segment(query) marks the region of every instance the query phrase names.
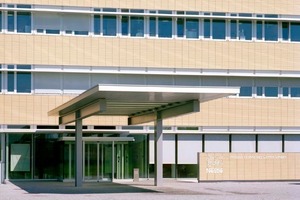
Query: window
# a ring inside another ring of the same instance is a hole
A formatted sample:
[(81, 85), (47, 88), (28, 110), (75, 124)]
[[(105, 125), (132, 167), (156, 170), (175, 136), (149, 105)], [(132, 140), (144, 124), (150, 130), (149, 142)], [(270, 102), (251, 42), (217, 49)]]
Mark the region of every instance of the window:
[(101, 20), (100, 15), (95, 15), (94, 18), (94, 34), (96, 35), (100, 35), (101, 31), (100, 29), (101, 25)]
[(243, 86), (240, 88), (240, 92), (239, 96), (245, 97), (248, 96), (246, 97), (251, 97), (252, 95), (252, 87), (248, 86)]
[(108, 36), (116, 36), (117, 31), (116, 27), (117, 29), (117, 21), (116, 16), (103, 16), (103, 35)]
[(239, 39), (242, 40), (252, 40), (252, 22), (250, 21), (239, 21)]
[[(2, 92), (2, 72), (0, 71), (0, 92)], [(2, 65), (0, 65), (0, 70), (2, 68)], [(1, 143), (1, 142), (0, 141), (0, 143)]]
[(230, 38), (233, 39), (237, 39), (237, 20), (231, 20), (230, 23)]
[(24, 33), (31, 33), (31, 13), (29, 12), (17, 12), (17, 32)]
[(291, 97), (300, 97), (300, 88), (298, 87), (292, 87), (291, 90)]
[(282, 96), (284, 97), (288, 97), (289, 95), (289, 88), (287, 87), (283, 87), (282, 90)]
[(265, 96), (268, 97), (278, 97), (278, 87), (265, 87)]
[(156, 29), (156, 17), (150, 17), (149, 22), (149, 35), (153, 37), (157, 36), (156, 35), (157, 30)]
[(57, 13), (37, 13), (39, 12), (33, 14), (35, 15), (33, 16), (34, 20), (33, 26), (37, 33), (56, 34), (60, 34), (62, 17), (61, 14)]
[(128, 36), (129, 32), (129, 17), (127, 16), (122, 16), (121, 21), (121, 34), (124, 36)]
[(158, 37), (167, 38), (172, 38), (172, 18), (164, 17), (159, 17), (158, 20)]
[(132, 37), (143, 37), (144, 35), (144, 17), (131, 17), (130, 20), (130, 33)]
[(204, 38), (210, 38), (211, 34), (211, 23), (210, 19), (205, 19), (204, 22)]
[(14, 32), (14, 28), (15, 20), (14, 13), (13, 11), (9, 11), (8, 13), (7, 11), (7, 31), (10, 32)]
[(177, 37), (184, 37), (184, 31), (185, 23), (183, 22), (185, 22), (183, 18), (178, 18), (177, 21)]
[(256, 24), (256, 39), (258, 40), (262, 40), (263, 38), (263, 22), (261, 21), (257, 21)]
[(291, 41), (300, 41), (300, 24), (299, 22), (297, 23), (292, 22), (291, 25)]
[(287, 22), (283, 22), (282, 25), (282, 40), (285, 41), (289, 40), (289, 23)]
[(256, 96), (263, 96), (263, 87), (259, 86), (257, 87), (256, 88)]
[(2, 11), (0, 11), (0, 33), (2, 30)]
[(186, 38), (198, 38), (199, 36), (199, 20), (197, 19), (186, 19)]
[(218, 20), (214, 19), (212, 23), (212, 35), (213, 39), (225, 39), (226, 28), (225, 23), (226, 25), (225, 20)]
[[(26, 93), (31, 93), (31, 72), (21, 71), (18, 70), (30, 70), (32, 66), (28, 65), (17, 65), (17, 72), (13, 71), (9, 71), (7, 75), (7, 91), (10, 92)], [(7, 65), (8, 69), (15, 69), (15, 66), (13, 65)]]
[(82, 15), (74, 14), (64, 14), (62, 15), (63, 25), (63, 30), (64, 30), (66, 34), (84, 35), (88, 35), (89, 34), (90, 24), (90, 16), (81, 14)]
[(265, 24), (265, 30), (264, 28), (265, 34), (265, 40), (268, 41), (277, 41), (278, 39), (278, 23), (273, 21), (267, 21), (263, 24)]

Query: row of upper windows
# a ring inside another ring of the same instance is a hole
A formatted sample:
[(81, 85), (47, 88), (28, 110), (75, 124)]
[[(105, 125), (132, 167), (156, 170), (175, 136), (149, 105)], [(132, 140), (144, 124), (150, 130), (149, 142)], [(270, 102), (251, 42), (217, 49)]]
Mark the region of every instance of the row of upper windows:
[(300, 96), (300, 87), (284, 87), (264, 86), (260, 86), (254, 87), (248, 86), (244, 86), (240, 88), (240, 92), (238, 96), (241, 97), (270, 97), (277, 98), (275, 97), (292, 98), (299, 98)]
[(200, 39), (212, 39), (223, 40), (228, 39), (232, 40), (259, 41), (285, 41), (300, 42), (300, 22), (284, 21), (272, 20), (242, 19), (222, 19), (222, 13), (218, 19), (212, 18), (177, 17), (167, 16), (140, 16), (104, 14), (81, 14), (59, 13), (32, 12), (20, 11), (2, 11), (0, 14), (0, 31), (6, 33), (26, 33), (47, 34), (60, 35), (58, 34), (73, 35), (81, 35), (86, 36), (90, 35), (99, 36), (116, 36), (139, 37), (177, 38)]
[[(263, 78), (246, 78), (224, 77), (216, 77), (176, 76), (150, 75), (144, 75), (144, 76), (132, 74), (123, 75), (111, 74), (103, 74), (93, 73), (89, 74), (71, 73), (63, 73), (39, 72), (32, 73), (32, 65), (0, 65), (1, 70), (0, 73), (0, 88), (3, 92), (12, 93), (39, 93), (40, 90), (43, 93), (47, 93), (55, 91), (55, 93), (63, 93), (68, 90), (80, 92), (86, 90), (95, 85), (100, 83), (107, 84), (113, 84), (164, 85), (182, 85), (205, 86), (234, 86), (240, 87), (240, 93), (237, 97), (261, 97), (300, 98), (300, 84), (298, 79), (285, 79), (271, 78), (267, 79)], [(254, 86), (239, 86), (245, 84), (246, 85), (251, 82)], [(169, 82), (165, 80), (169, 78)]]

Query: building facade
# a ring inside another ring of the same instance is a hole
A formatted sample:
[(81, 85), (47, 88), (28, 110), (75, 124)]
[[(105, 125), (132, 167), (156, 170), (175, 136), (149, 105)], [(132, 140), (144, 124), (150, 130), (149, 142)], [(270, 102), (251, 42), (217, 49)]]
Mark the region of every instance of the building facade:
[[(241, 87), (238, 95), (202, 103), (198, 113), (167, 120), (164, 127), (164, 147), (163, 163), (164, 177), (171, 178), (197, 177), (197, 152), (300, 152), (300, 78), (300, 3), (296, 0), (277, 1), (271, 0), (225, 0), (221, 1), (191, 0), (156, 0), (148, 1), (138, 0), (116, 1), (107, 0), (85, 1), (3, 0), (0, 4), (0, 102), (1, 168), (4, 179), (43, 179), (74, 180), (74, 125), (58, 125), (58, 119), (47, 115), (49, 111), (97, 84), (137, 85), (146, 87), (150, 85), (185, 86), (208, 86), (217, 87), (232, 86)], [(83, 173), (85, 181), (95, 181), (133, 178), (133, 168), (139, 168), (141, 177), (152, 177), (154, 159), (153, 124), (145, 124), (138, 126), (127, 126), (127, 118), (119, 116), (91, 117), (84, 121), (84, 166)]]

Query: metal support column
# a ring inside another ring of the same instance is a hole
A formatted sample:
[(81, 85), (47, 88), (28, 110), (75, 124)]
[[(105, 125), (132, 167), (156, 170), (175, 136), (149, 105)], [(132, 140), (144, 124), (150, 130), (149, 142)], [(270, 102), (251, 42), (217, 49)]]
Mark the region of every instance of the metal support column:
[(6, 157), (5, 150), (6, 147), (5, 142), (5, 133), (1, 133), (3, 134), (0, 134), (0, 141), (1, 145), (0, 145), (1, 147), (0, 152), (1, 156), (0, 157), (1, 157), (0, 162), (0, 184), (4, 183), (5, 175), (5, 164), (6, 160), (5, 155)]
[(82, 119), (76, 119), (75, 124), (76, 128), (75, 139), (75, 176), (75, 185), (76, 187), (80, 187), (82, 186), (83, 178), (83, 151), (82, 132)]
[(155, 133), (154, 137), (155, 141), (155, 186), (162, 186), (163, 182), (163, 122), (161, 112), (157, 112), (156, 114), (155, 127)]

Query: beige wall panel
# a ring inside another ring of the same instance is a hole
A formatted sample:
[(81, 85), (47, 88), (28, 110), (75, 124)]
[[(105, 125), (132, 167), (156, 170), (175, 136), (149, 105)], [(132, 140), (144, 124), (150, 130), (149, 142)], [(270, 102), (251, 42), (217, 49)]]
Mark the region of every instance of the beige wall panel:
[(28, 64), (67, 65), (106, 66), (150, 67), (206, 68), (207, 69), (247, 69), (270, 70), (299, 70), (300, 52), (300, 44), (274, 43), (263, 43), (233, 42), (180, 40), (170, 39), (146, 39), (95, 37), (44, 36), (26, 35), (12, 35), (6, 34), (0, 36), (1, 40), (4, 41), (4, 45), (0, 46), (0, 51), (4, 52), (4, 56), (0, 57), (0, 63)]
[(156, 9), (196, 10), (207, 11), (230, 12), (263, 13), (268, 13), (275, 14), (273, 13), (286, 14), (288, 13), (293, 14), (299, 14), (300, 4), (298, 0), (287, 0), (283, 1), (275, 0), (223, 0), (221, 1), (215, 0), (153, 0), (149, 1), (145, 0), (102, 0), (98, 1), (94, 0), (81, 1), (75, 0), (28, 0), (4, 0), (3, 3), (19, 3), (34, 4), (57, 5), (61, 5), (65, 6), (69, 5), (73, 6), (90, 7), (100, 7), (133, 8)]

